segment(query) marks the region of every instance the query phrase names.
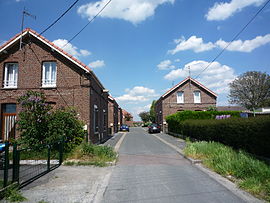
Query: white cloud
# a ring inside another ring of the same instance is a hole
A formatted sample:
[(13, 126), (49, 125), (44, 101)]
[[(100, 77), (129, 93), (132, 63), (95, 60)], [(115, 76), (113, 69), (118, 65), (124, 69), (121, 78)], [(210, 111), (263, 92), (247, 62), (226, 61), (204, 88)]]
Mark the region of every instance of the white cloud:
[(177, 45), (174, 50), (170, 50), (167, 52), (173, 55), (177, 53), (178, 52), (188, 50), (192, 50), (197, 53), (197, 52), (201, 52), (210, 50), (214, 48), (215, 48), (215, 46), (212, 42), (204, 43), (202, 38), (197, 38), (196, 36), (192, 36), (187, 40), (186, 41), (184, 37), (182, 37), (179, 39), (174, 40), (174, 41)]
[(79, 49), (75, 46), (70, 43), (68, 43), (68, 40), (64, 39), (56, 39), (58, 40), (54, 40), (53, 43), (57, 46), (61, 48), (68, 53), (73, 56), (79, 58), (77, 57), (83, 56), (87, 56), (91, 54), (92, 53), (87, 50), (81, 49)]
[(117, 101), (124, 102), (122, 101), (128, 102), (126, 101), (133, 102), (141, 102), (148, 101), (152, 98), (157, 96), (154, 89), (147, 88), (147, 87), (140, 86), (136, 86), (131, 89), (127, 89), (125, 90), (126, 94), (123, 95), (115, 98)]
[(222, 93), (227, 93), (229, 89), (228, 84), (236, 78), (236, 76), (234, 72), (234, 69), (226, 65), (223, 65), (218, 62), (214, 62), (203, 72), (202, 71), (209, 65), (209, 62), (200, 60), (198, 61), (193, 61), (185, 65), (183, 69), (172, 70), (171, 72), (164, 76), (165, 79), (170, 80), (174, 80), (187, 77), (189, 74), (189, 66), (191, 71), (191, 76), (195, 77), (196, 76), (202, 72), (202, 73), (196, 80), (200, 82), (208, 88), (219, 94)]
[(137, 115), (142, 112), (146, 111), (150, 111), (151, 104), (150, 104), (143, 106), (139, 106), (135, 108), (133, 112), (136, 114), (134, 115)]
[(165, 61), (161, 61), (157, 66), (159, 70), (163, 70), (174, 69), (175, 67), (170, 60), (163, 60)]
[[(239, 40), (233, 41), (227, 49), (229, 51), (235, 51), (246, 52), (250, 52), (259, 47), (265, 45), (265, 44), (270, 43), (270, 34), (268, 34), (264, 36), (258, 36), (255, 38), (251, 40), (244, 40), (246, 41)], [(229, 43), (229, 42), (224, 41), (220, 39), (215, 44), (221, 48), (225, 48)]]
[(176, 59), (173, 61), (177, 62), (180, 62), (180, 59)]
[(208, 21), (217, 20), (224, 20), (232, 16), (236, 13), (241, 11), (244, 8), (250, 6), (260, 6), (266, 0), (231, 0), (231, 2), (225, 2), (215, 3), (213, 7), (209, 8), (208, 12), (205, 16)]
[(97, 68), (105, 66), (105, 62), (102, 60), (96, 60), (98, 61), (91, 62), (88, 66), (91, 68)]
[[(131, 22), (131, 23), (136, 24), (141, 22), (147, 19), (148, 17), (153, 16), (157, 7), (165, 3), (169, 3), (173, 4), (175, 0), (114, 0), (100, 13), (99, 17), (120, 19)], [(100, 0), (102, 1), (93, 2), (80, 6), (77, 11), (80, 15), (89, 18), (87, 19), (92, 19), (105, 5), (108, 1), (109, 0)]]

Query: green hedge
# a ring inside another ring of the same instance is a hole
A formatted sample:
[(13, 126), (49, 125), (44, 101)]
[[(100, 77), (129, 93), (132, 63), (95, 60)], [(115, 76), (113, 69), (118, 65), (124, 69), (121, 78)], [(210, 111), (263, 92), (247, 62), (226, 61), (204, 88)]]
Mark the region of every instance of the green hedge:
[(270, 157), (270, 116), (263, 116), (265, 117), (243, 118), (233, 118), (221, 120), (188, 120), (178, 123), (180, 129), (182, 129), (181, 133), (186, 136), (200, 140), (212, 141), (216, 141), (233, 147), (237, 149), (242, 149), (251, 153), (263, 156)]
[(167, 116), (166, 118), (167, 124), (168, 122), (169, 131), (172, 132), (180, 134), (182, 133), (181, 125), (181, 121), (182, 122), (189, 119), (216, 119), (214, 118), (218, 115), (229, 115), (232, 117), (240, 117), (240, 112), (238, 111), (181, 111), (183, 112), (178, 112), (174, 114)]

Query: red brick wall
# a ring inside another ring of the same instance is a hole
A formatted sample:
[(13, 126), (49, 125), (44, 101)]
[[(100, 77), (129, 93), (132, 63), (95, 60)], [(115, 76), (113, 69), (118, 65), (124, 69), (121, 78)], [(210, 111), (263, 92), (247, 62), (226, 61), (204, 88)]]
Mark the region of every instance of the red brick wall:
[[(18, 43), (5, 54), (0, 54), (0, 83), (1, 87), (0, 94), (0, 109), (3, 103), (16, 103), (18, 97), (24, 94), (26, 91), (31, 90), (44, 92), (47, 101), (56, 103), (56, 108), (67, 106), (72, 106), (77, 110), (79, 118), (88, 126), (88, 130), (90, 133), (89, 137), (92, 141), (97, 142), (97, 136), (93, 134), (91, 123), (92, 106), (90, 101), (94, 101), (98, 98), (99, 102), (99, 106), (107, 111), (107, 99), (106, 95), (102, 97), (100, 95), (102, 88), (94, 81), (90, 75), (85, 74), (85, 72), (74, 64), (69, 61), (55, 51), (52, 51), (49, 47), (45, 46), (35, 39), (31, 38), (32, 43), (24, 46), (22, 50), (18, 50)], [(57, 65), (57, 88), (42, 88), (42, 61), (55, 61)], [(18, 85), (17, 89), (9, 89), (3, 88), (4, 70), (5, 63), (9, 62), (18, 62)], [(90, 95), (90, 84), (97, 93), (97, 94)], [(108, 135), (104, 133), (103, 137)], [(17, 107), (17, 114), (19, 110)], [(2, 130), (2, 125), (1, 128), (0, 133)]]
[[(173, 91), (168, 95), (165, 96), (165, 98), (161, 98), (157, 103), (155, 109), (156, 109), (157, 119), (157, 123), (162, 125), (165, 120), (166, 116), (173, 114), (179, 111), (187, 110), (200, 111), (206, 110), (208, 106), (216, 106), (216, 97), (211, 94), (203, 88), (192, 82), (191, 83), (187, 82), (181, 86)], [(201, 103), (195, 104), (194, 101), (194, 97), (193, 92), (195, 91), (200, 91), (201, 97)], [(177, 103), (177, 92), (178, 92), (183, 90), (184, 94), (184, 103), (182, 104)], [(161, 111), (162, 113), (159, 112)]]

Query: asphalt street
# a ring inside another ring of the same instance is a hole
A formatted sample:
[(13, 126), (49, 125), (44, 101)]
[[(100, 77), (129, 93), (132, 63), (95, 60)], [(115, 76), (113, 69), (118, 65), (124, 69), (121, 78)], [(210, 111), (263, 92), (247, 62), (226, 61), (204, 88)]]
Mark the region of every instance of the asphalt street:
[(102, 202), (152, 202), (154, 203), (163, 202), (167, 203), (172, 202), (196, 203), (225, 202), (244, 202), (244, 201), (194, 166), (174, 150), (151, 135), (141, 128), (132, 128), (130, 132), (126, 134), (126, 136), (119, 150), (119, 160), (112, 173), (103, 197)]

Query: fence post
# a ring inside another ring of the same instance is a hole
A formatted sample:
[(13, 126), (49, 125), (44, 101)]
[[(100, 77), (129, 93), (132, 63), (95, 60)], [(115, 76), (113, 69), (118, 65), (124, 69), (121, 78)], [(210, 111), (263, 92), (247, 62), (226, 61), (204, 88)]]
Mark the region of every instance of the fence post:
[(51, 148), (49, 144), (48, 147), (48, 152), (47, 157), (48, 155), (47, 160), (47, 170), (49, 173), (50, 169), (50, 160)]
[(19, 180), (19, 166), (20, 162), (19, 157), (19, 153), (17, 149), (17, 144), (15, 144), (17, 143), (13, 144), (13, 167), (12, 182), (20, 181)]
[(61, 165), (63, 161), (63, 149), (64, 145), (63, 147), (64, 143), (64, 138), (62, 138), (60, 142), (59, 151), (59, 165)]
[(3, 187), (5, 188), (8, 184), (8, 178), (9, 162), (9, 143), (7, 140), (5, 143), (5, 147), (4, 162), (4, 180)]

